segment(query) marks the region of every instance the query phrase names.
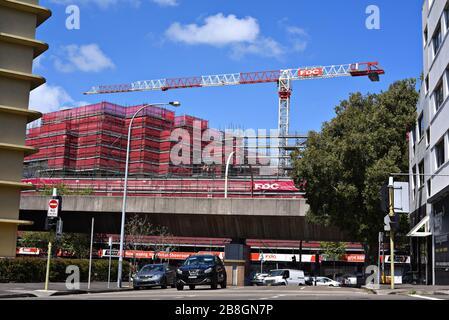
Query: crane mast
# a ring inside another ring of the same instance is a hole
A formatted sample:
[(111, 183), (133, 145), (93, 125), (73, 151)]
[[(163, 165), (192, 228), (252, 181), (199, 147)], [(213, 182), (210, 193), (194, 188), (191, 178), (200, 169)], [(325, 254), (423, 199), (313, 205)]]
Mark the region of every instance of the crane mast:
[(225, 74), (196, 76), (192, 77), (168, 78), (138, 81), (126, 84), (104, 85), (95, 86), (83, 94), (99, 94), (133, 92), (144, 91), (165, 91), (173, 89), (210, 87), (264, 83), (277, 83), (278, 87), (278, 121), (279, 143), (279, 169), (286, 168), (289, 161), (287, 148), (288, 144), (290, 103), (290, 99), (292, 91), (291, 86), (292, 81), (302, 80), (325, 79), (343, 77), (354, 77), (367, 76), (372, 81), (379, 81), (379, 76), (386, 72), (379, 66), (378, 62), (365, 62), (361, 63), (343, 64), (338, 65), (299, 67), (299, 68), (266, 71), (233, 73)]

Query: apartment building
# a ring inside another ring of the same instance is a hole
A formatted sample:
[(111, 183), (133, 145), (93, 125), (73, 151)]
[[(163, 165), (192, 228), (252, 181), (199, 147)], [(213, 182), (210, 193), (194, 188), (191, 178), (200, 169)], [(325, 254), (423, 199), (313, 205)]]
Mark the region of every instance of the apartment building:
[(449, 284), (449, 152), (449, 4), (449, 0), (425, 0), (423, 5), (422, 18), (423, 58), (423, 78), (417, 110), (417, 118), (416, 125), (411, 132), (410, 147), (410, 206), (411, 210), (410, 219), (413, 228), (411, 233), (412, 255), (412, 267), (423, 284)]

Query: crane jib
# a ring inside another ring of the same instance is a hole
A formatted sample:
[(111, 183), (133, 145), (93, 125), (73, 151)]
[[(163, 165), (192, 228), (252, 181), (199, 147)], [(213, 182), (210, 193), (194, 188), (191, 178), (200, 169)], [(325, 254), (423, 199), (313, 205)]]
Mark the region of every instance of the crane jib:
[(137, 81), (129, 84), (107, 85), (102, 85), (90, 88), (92, 89), (84, 94), (97, 94), (158, 90), (166, 91), (170, 89), (221, 86), (277, 82), (284, 80), (300, 80), (341, 77), (348, 76), (358, 77), (361, 76), (368, 76), (371, 81), (379, 81), (379, 75), (385, 74), (384, 70), (379, 67), (378, 62), (364, 62), (358, 63), (336, 65), (303, 67), (299, 68), (255, 72), (246, 72), (225, 74), (198, 76), (190, 77), (170, 78), (151, 80)]

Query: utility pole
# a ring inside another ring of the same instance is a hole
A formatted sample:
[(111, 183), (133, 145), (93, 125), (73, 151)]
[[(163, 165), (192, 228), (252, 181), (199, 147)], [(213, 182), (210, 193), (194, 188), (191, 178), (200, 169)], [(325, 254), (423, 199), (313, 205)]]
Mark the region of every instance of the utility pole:
[[(394, 228), (390, 228), (390, 278), (391, 290), (395, 289), (394, 276), (395, 275), (394, 270), (394, 260), (395, 262), (394, 255)], [(395, 213), (394, 210), (394, 184), (393, 177), (389, 177), (388, 192), (389, 190), (389, 215), (392, 221), (394, 218)]]

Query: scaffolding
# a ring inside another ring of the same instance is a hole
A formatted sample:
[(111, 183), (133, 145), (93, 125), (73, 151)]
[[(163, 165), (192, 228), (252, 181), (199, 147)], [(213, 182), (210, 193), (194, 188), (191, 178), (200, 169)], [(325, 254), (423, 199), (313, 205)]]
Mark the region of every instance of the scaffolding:
[[(251, 160), (255, 158), (270, 158), (265, 151), (262, 157), (257, 149), (264, 148), (256, 142), (256, 148), (247, 141), (264, 139), (268, 137), (251, 137), (227, 136), (224, 131), (209, 128), (209, 121), (188, 115), (175, 116), (175, 112), (156, 106), (148, 106), (134, 118), (130, 143), (130, 152), (129, 175), (138, 178), (182, 177), (213, 178), (224, 177), (226, 161), (229, 155), (234, 152), (229, 170), (229, 176), (247, 177), (265, 175), (263, 170), (271, 166), (276, 169), (272, 164), (254, 164)], [(37, 178), (90, 177), (95, 178), (120, 177), (124, 176), (126, 157), (127, 129), (134, 114), (143, 105), (137, 105), (128, 107), (105, 102), (44, 114), (39, 125), (28, 128), (27, 133), (26, 144), (39, 149), (38, 153), (25, 157), (24, 178)], [(170, 153), (180, 146), (187, 147), (182, 149), (183, 157), (186, 161), (182, 163), (174, 163)], [(210, 151), (212, 142), (218, 142), (213, 152)], [(265, 170), (270, 175), (276, 175), (277, 171)], [(173, 134), (178, 128), (181, 136)], [(203, 156), (210, 156), (209, 161)]]
[[(39, 168), (34, 176), (112, 176), (124, 174), (126, 151), (126, 129), (132, 116), (141, 106), (126, 107), (105, 102), (96, 104), (45, 114), (39, 127), (30, 128), (27, 133), (27, 145), (39, 148), (39, 152), (35, 154), (25, 158), (25, 166)], [(156, 107), (148, 107), (140, 114), (136, 118), (133, 124), (133, 134), (131, 142), (129, 170), (131, 174), (142, 175), (163, 174), (168, 171), (170, 142), (166, 138), (173, 126), (174, 112), (165, 109)]]

